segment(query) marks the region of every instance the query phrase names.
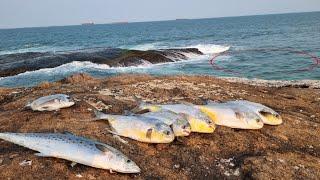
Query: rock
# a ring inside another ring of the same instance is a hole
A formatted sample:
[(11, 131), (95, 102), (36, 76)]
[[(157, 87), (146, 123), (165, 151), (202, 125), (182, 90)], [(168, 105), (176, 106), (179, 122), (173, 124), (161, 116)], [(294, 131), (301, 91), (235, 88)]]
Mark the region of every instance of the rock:
[(89, 75), (84, 73), (79, 73), (81, 74), (75, 74), (68, 77), (62, 80), (60, 80), (62, 81), (60, 82), (73, 84), (78, 83), (87, 83), (91, 81), (96, 80), (94, 78)]
[(32, 160), (25, 160), (21, 162), (18, 164), (21, 166), (31, 166), (32, 164)]
[(77, 179), (78, 178), (82, 178), (83, 176), (80, 174), (76, 174)]

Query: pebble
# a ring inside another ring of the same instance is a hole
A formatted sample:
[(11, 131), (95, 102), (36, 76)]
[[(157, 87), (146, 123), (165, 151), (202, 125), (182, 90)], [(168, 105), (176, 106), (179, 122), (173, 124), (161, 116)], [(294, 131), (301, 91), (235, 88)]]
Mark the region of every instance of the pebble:
[(235, 176), (239, 176), (240, 175), (240, 171), (238, 167), (234, 172), (233, 175)]
[(309, 117), (314, 118), (315, 118), (315, 115), (312, 115)]
[(93, 175), (89, 174), (88, 177), (88, 179), (92, 180), (96, 179)]
[(179, 164), (175, 164), (174, 167), (175, 168), (177, 169), (181, 167), (180, 166)]
[(76, 174), (77, 179), (78, 178), (82, 178), (83, 176), (80, 174)]
[(229, 176), (231, 175), (230, 172), (226, 171), (225, 170), (224, 175)]
[(18, 154), (13, 154), (8, 157), (11, 159), (12, 159), (18, 156)]

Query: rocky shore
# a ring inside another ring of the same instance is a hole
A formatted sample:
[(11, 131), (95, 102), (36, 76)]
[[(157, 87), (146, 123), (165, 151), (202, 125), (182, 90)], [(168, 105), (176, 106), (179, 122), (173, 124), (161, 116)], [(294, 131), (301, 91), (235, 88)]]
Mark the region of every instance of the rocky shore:
[(98, 64), (105, 64), (111, 67), (120, 67), (137, 66), (147, 64), (155, 64), (169, 62), (173, 62), (179, 60), (187, 60), (187, 54), (200, 55), (204, 54), (202, 52), (195, 48), (176, 49), (150, 50), (145, 51), (135, 50), (131, 50), (112, 48), (97, 48), (99, 49), (85, 50), (74, 51), (66, 52), (58, 52), (54, 53), (48, 52), (40, 53), (42, 52), (32, 52), (12, 54), (4, 55), (0, 55), (0, 77), (11, 76), (28, 71), (33, 71), (45, 68), (52, 68), (68, 63), (75, 61), (87, 61)]
[[(240, 83), (234, 80), (222, 79), (206, 76), (177, 76), (155, 77), (147, 75), (124, 75), (102, 79), (96, 79), (84, 74), (71, 76), (59, 82), (49, 83), (43, 83), (36, 87), (28, 88), (0, 88), (0, 132), (56, 132), (69, 131), (75, 134), (98, 140), (109, 144), (123, 152), (139, 165), (142, 170), (141, 174), (129, 175), (116, 173), (112, 174), (108, 171), (80, 165), (70, 166), (71, 162), (54, 158), (41, 158), (33, 155), (34, 151), (0, 140), (0, 174), (3, 179), (126, 179), (134, 178), (141, 179), (285, 179), (318, 179), (320, 175), (320, 91), (318, 82), (314, 82), (315, 86), (294, 85), (272, 86), (261, 83), (254, 86), (244, 82)], [(93, 106), (105, 112), (120, 114), (137, 106), (132, 95), (139, 97), (148, 102), (161, 103), (185, 101), (200, 105), (205, 99), (220, 101), (244, 99), (264, 104), (272, 108), (281, 114), (284, 122), (281, 126), (265, 126), (260, 130), (237, 130), (219, 126), (213, 134), (192, 134), (188, 137), (179, 138), (170, 144), (146, 144), (127, 139), (128, 144), (124, 144), (115, 138), (104, 129), (108, 126), (104, 121), (90, 122), (93, 117)], [(75, 106), (55, 112), (33, 112), (23, 108), (27, 102), (36, 98), (55, 93), (63, 93), (71, 95), (78, 101)], [(118, 64), (123, 63), (123, 59), (130, 59), (131, 55), (127, 53), (126, 57), (118, 58)]]

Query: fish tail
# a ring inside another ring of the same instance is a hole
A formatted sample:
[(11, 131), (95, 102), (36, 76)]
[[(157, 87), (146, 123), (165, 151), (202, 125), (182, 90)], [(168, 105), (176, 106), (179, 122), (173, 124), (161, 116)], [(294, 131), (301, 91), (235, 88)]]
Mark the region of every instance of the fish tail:
[(15, 140), (18, 138), (15, 138), (16, 133), (0, 133), (0, 139), (11, 142), (16, 143)]
[(106, 114), (96, 110), (94, 112), (96, 117), (95, 118), (93, 121), (96, 120), (106, 120), (111, 121), (113, 119), (114, 115)]
[(136, 107), (131, 110), (131, 113), (140, 114), (144, 114), (140, 112), (145, 110), (140, 107), (142, 107), (148, 104), (143, 101), (142, 100), (142, 99), (137, 97), (134, 95), (133, 94), (133, 98), (137, 103)]

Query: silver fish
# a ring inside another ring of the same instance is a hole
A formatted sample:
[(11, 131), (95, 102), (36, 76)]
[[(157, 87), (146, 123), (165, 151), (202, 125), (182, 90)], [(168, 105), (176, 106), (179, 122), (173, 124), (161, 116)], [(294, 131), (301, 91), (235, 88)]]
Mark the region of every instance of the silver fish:
[(161, 111), (153, 112), (149, 112), (142, 114), (141, 115), (141, 116), (150, 118), (157, 119), (172, 127), (173, 133), (174, 131), (175, 136), (188, 136), (191, 132), (191, 127), (185, 115), (183, 114), (178, 114), (171, 111), (165, 110), (159, 110)]
[(96, 111), (96, 120), (102, 119), (107, 120), (112, 130), (111, 133), (121, 136), (130, 138), (139, 141), (149, 143), (169, 143), (173, 141), (175, 137), (173, 132), (171, 128), (166, 124), (156, 119), (139, 116), (131, 115), (126, 116), (124, 115), (114, 115), (101, 113)]
[(82, 137), (76, 136), (70, 133), (0, 133), (0, 139), (8, 141), (25, 147), (40, 152), (35, 154), (38, 156), (45, 157), (54, 157), (69, 160), (73, 162), (78, 163), (97, 168), (106, 169), (123, 173), (139, 173), (140, 169), (134, 162), (129, 159), (118, 150), (108, 145)]
[(72, 100), (69, 99), (71, 98), (67, 95), (63, 94), (56, 94), (54, 95), (53, 95), (46, 96), (39, 98), (28, 104), (26, 106), (31, 108), (32, 110), (37, 111), (53, 111), (58, 110), (62, 108), (66, 108), (71, 106), (75, 104), (76, 103)]

